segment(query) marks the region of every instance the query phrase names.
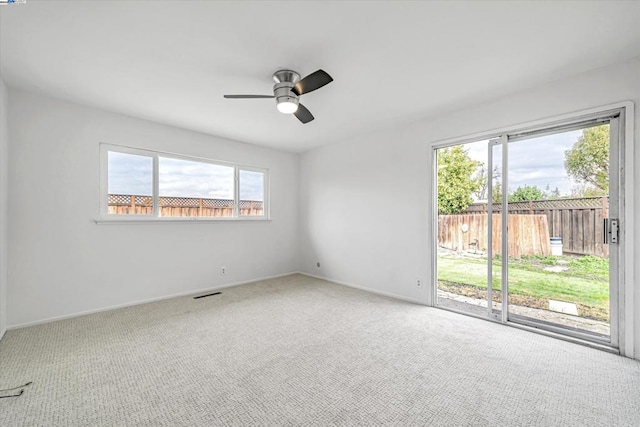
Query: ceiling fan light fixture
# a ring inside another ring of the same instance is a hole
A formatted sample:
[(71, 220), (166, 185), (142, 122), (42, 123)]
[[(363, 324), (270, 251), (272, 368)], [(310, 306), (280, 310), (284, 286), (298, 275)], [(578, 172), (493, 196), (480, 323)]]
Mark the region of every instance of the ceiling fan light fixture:
[(298, 100), (294, 98), (287, 98), (283, 99), (277, 99), (277, 107), (278, 111), (284, 114), (291, 114), (295, 113), (298, 109)]
[(314, 91), (324, 86), (333, 81), (332, 77), (324, 71), (320, 69), (302, 79), (297, 72), (290, 70), (283, 69), (276, 71), (273, 75), (273, 80), (275, 83), (273, 87), (273, 96), (269, 95), (224, 95), (224, 98), (231, 99), (246, 99), (275, 98), (276, 104), (278, 111), (284, 114), (293, 114), (303, 125), (315, 119), (310, 111), (301, 103), (299, 99), (301, 95)]

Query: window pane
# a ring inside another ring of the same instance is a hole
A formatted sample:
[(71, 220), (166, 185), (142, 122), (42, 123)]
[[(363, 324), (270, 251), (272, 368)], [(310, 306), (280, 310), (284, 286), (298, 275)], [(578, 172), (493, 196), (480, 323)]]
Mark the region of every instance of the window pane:
[(200, 216), (213, 217), (233, 217), (234, 181), (234, 167), (171, 158), (159, 157), (159, 196), (160, 216), (169, 217), (196, 217)]
[[(609, 245), (601, 243), (603, 217), (608, 217), (609, 206), (610, 124), (603, 125), (537, 136), (509, 143), (508, 181), (511, 192), (509, 196), (508, 262), (509, 274), (508, 300), (509, 304), (509, 318), (515, 321), (531, 321), (557, 327), (569, 331), (575, 331), (606, 339), (610, 338), (610, 284)], [(529, 218), (534, 218), (528, 229), (520, 231), (519, 226)]]
[[(499, 263), (496, 259), (496, 252), (500, 239), (498, 225), (499, 221), (495, 214), (490, 218), (488, 214), (488, 202), (493, 201), (495, 210), (501, 187), (499, 162), (488, 163), (488, 154), (492, 147), (488, 139), (436, 149), (437, 167), (437, 180), (436, 184), (438, 221), (437, 226), (437, 304), (442, 307), (446, 307), (480, 316), (497, 313), (500, 290), (499, 280), (500, 276)], [(493, 268), (492, 286), (488, 281), (489, 259)], [(493, 227), (491, 235), (488, 231), (490, 222)]]
[(108, 214), (135, 214), (149, 215), (153, 213), (152, 191), (153, 187), (153, 158), (145, 156), (128, 154), (109, 150), (107, 171), (108, 175)]
[(240, 215), (249, 216), (260, 216), (264, 215), (264, 174), (265, 173), (245, 170), (239, 170), (239, 177), (240, 203), (239, 207)]

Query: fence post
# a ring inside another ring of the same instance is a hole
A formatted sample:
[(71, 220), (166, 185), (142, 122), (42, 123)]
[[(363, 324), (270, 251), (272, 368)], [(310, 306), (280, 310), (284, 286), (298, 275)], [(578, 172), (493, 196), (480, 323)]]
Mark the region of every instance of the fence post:
[(132, 213), (136, 214), (135, 207), (135, 200), (136, 196), (134, 195), (130, 195), (130, 198)]
[(200, 217), (202, 216), (203, 200), (202, 198), (199, 198), (199, 202), (198, 215)]

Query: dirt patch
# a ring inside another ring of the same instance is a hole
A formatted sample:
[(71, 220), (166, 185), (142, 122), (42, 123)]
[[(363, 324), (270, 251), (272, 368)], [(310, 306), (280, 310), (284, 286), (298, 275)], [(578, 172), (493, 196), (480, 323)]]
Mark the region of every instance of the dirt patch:
[[(438, 288), (444, 291), (472, 298), (481, 299), (487, 299), (487, 290), (473, 286), (445, 281), (438, 281)], [(509, 303), (515, 305), (532, 308), (548, 310), (550, 300), (542, 298), (520, 295), (509, 295)], [(581, 317), (599, 321), (609, 322), (609, 313), (604, 309), (577, 303), (578, 315)], [(502, 299), (501, 291), (494, 291), (492, 295), (494, 302), (501, 303)]]

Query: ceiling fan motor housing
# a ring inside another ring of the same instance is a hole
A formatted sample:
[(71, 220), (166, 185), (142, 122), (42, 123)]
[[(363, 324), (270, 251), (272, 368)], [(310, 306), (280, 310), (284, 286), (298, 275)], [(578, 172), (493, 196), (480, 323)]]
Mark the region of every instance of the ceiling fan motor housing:
[(273, 74), (273, 79), (275, 82), (273, 89), (276, 102), (278, 104), (285, 102), (299, 104), (299, 98), (292, 90), (293, 86), (300, 80), (300, 75), (294, 71), (288, 70), (280, 70)]

